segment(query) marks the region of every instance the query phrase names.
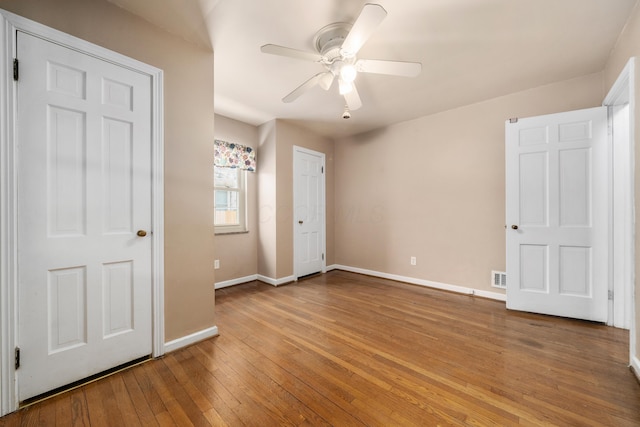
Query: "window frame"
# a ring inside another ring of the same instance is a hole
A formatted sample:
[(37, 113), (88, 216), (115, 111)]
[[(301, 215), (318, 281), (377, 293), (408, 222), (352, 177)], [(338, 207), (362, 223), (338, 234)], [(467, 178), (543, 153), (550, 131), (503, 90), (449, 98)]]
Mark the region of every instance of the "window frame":
[[(215, 168), (223, 168), (222, 166), (214, 166), (214, 216), (213, 220), (214, 224), (214, 234), (218, 235), (225, 234), (231, 234), (244, 233), (248, 232), (247, 219), (247, 176), (246, 178), (247, 171), (239, 168), (225, 168), (235, 170), (238, 176), (238, 186), (237, 188), (225, 186), (217, 186), (215, 182)], [(220, 225), (216, 224), (216, 191), (234, 192), (238, 192), (238, 224), (228, 225)]]

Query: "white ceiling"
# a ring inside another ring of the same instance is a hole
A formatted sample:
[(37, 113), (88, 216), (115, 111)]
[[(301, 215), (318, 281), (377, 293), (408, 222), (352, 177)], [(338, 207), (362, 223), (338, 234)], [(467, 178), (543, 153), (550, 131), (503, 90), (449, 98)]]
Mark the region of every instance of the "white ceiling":
[(284, 96), (313, 75), (324, 70), (321, 64), (261, 53), (260, 45), (271, 43), (314, 52), (313, 37), (320, 28), (334, 22), (354, 22), (366, 0), (108, 0), (167, 30), (204, 47), (213, 47), (215, 58), (215, 110), (219, 114), (256, 125), (277, 118), (293, 120), (323, 135), (334, 137), (349, 135), (530, 88), (603, 70), (618, 37), (638, 0), (369, 0), (383, 6), (389, 14), (358, 53), (358, 58), (399, 60), (423, 62), (423, 71), (416, 79), (360, 73), (356, 81), (363, 105), (349, 120), (341, 119), (345, 101), (338, 95), (336, 84), (327, 92), (317, 87), (288, 105), (280, 101)]

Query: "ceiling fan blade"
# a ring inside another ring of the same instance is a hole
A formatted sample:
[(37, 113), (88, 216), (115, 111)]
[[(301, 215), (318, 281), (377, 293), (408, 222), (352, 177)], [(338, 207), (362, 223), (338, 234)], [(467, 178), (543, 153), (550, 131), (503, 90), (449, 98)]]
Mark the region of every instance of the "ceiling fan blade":
[(381, 5), (366, 3), (363, 8), (349, 33), (345, 39), (341, 47), (341, 51), (344, 56), (355, 56), (364, 43), (367, 41), (373, 32), (384, 19), (388, 13)]
[(316, 53), (304, 51), (299, 50), (282, 46), (271, 44), (266, 44), (261, 47), (261, 51), (265, 53), (288, 57), (298, 59), (316, 62), (320, 62), (324, 59), (322, 56)]
[(306, 81), (287, 95), (282, 99), (283, 102), (288, 103), (292, 102), (308, 90), (315, 86), (319, 84), (320, 81), (325, 73), (319, 73)]
[(354, 111), (362, 107), (362, 102), (360, 97), (357, 91), (355, 84), (352, 83), (352, 90), (344, 95), (345, 100), (350, 111)]
[(318, 84), (319, 82), (320, 87), (326, 91), (330, 88), (333, 82), (334, 78), (334, 74), (328, 71), (324, 73), (323, 74), (321, 78), (320, 78)]
[(382, 74), (409, 77), (416, 77), (422, 71), (422, 64), (417, 62), (392, 61), (382, 60), (371, 60), (361, 59), (356, 62), (356, 69), (360, 72)]

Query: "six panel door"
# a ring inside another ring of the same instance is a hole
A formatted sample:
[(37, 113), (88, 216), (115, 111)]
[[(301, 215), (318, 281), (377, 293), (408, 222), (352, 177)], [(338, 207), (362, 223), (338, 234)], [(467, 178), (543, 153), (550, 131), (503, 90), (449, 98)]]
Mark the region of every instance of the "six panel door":
[(607, 317), (608, 263), (608, 185), (607, 164), (609, 157), (607, 146), (607, 107), (589, 109), (523, 119), (506, 124), (506, 157), (507, 167), (506, 184), (507, 228), (506, 233), (507, 263), (507, 307), (511, 309), (605, 322)]
[(21, 349), (21, 365), (18, 371), (19, 399), (23, 400), (84, 378), (151, 353), (151, 238), (137, 235), (151, 231), (151, 86), (150, 77), (24, 33), (18, 33), (17, 53), (20, 64), (20, 79), (18, 83), (18, 207), (19, 345)]
[(295, 205), (294, 216), (294, 240), (295, 273), (297, 277), (308, 275), (322, 271), (324, 261), (323, 257), (324, 239), (323, 231), (325, 211), (324, 198), (324, 179), (323, 170), (324, 158), (321, 153), (315, 154), (311, 152), (294, 148), (294, 201)]

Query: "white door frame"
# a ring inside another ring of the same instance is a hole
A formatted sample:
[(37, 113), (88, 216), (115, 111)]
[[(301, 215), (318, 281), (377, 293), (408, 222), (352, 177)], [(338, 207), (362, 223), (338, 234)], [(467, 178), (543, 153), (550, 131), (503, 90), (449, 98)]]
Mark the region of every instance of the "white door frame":
[(16, 139), (17, 101), (16, 84), (13, 79), (13, 59), (16, 55), (16, 31), (21, 31), (111, 63), (148, 75), (151, 80), (152, 112), (152, 160), (152, 235), (152, 356), (158, 357), (164, 354), (164, 266), (163, 135), (163, 74), (162, 70), (19, 16), (0, 9), (0, 245), (0, 416), (16, 410), (19, 404), (17, 390), (17, 377), (14, 365), (14, 353), (16, 345), (19, 341), (18, 332), (17, 204), (17, 177)]
[(299, 277), (297, 259), (297, 241), (296, 237), (297, 227), (296, 228), (297, 223), (295, 218), (296, 196), (296, 168), (295, 164), (296, 160), (296, 152), (300, 152), (319, 157), (322, 159), (322, 165), (323, 170), (321, 184), (322, 188), (321, 195), (321, 202), (324, 210), (323, 212), (321, 225), (322, 241), (322, 273), (326, 273), (326, 172), (326, 158), (325, 153), (319, 152), (302, 147), (293, 145), (293, 152), (293, 213), (292, 217), (293, 237), (293, 257), (294, 277), (296, 281)]
[[(626, 326), (615, 324), (612, 314), (617, 313), (624, 313), (623, 323), (627, 323), (630, 330), (630, 360), (636, 371), (640, 373), (640, 361), (636, 357), (636, 333), (635, 329), (636, 319), (634, 295), (635, 275), (635, 222), (633, 214), (635, 210), (635, 194), (634, 183), (635, 167), (634, 163), (635, 137), (635, 58), (631, 58), (628, 62), (605, 98), (603, 102), (604, 107), (608, 105), (610, 112), (614, 106), (628, 104), (629, 112), (629, 125), (628, 132), (629, 144), (628, 163), (622, 164), (613, 164), (613, 168), (620, 168), (629, 187), (627, 198), (621, 201), (612, 200), (612, 209), (630, 209), (629, 214), (621, 221), (612, 222), (610, 226), (611, 238), (615, 246), (617, 240), (623, 242), (619, 234), (632, 236), (629, 246), (619, 245), (619, 252), (623, 254), (623, 268), (618, 268), (614, 274), (618, 274), (625, 278), (625, 283), (623, 287), (623, 295), (618, 296), (619, 290), (614, 293), (613, 303), (610, 308), (614, 311), (609, 315), (609, 324), (617, 326)], [(615, 136), (616, 130), (615, 123), (610, 122), (613, 127), (612, 131)], [(624, 207), (625, 201), (629, 206)]]

